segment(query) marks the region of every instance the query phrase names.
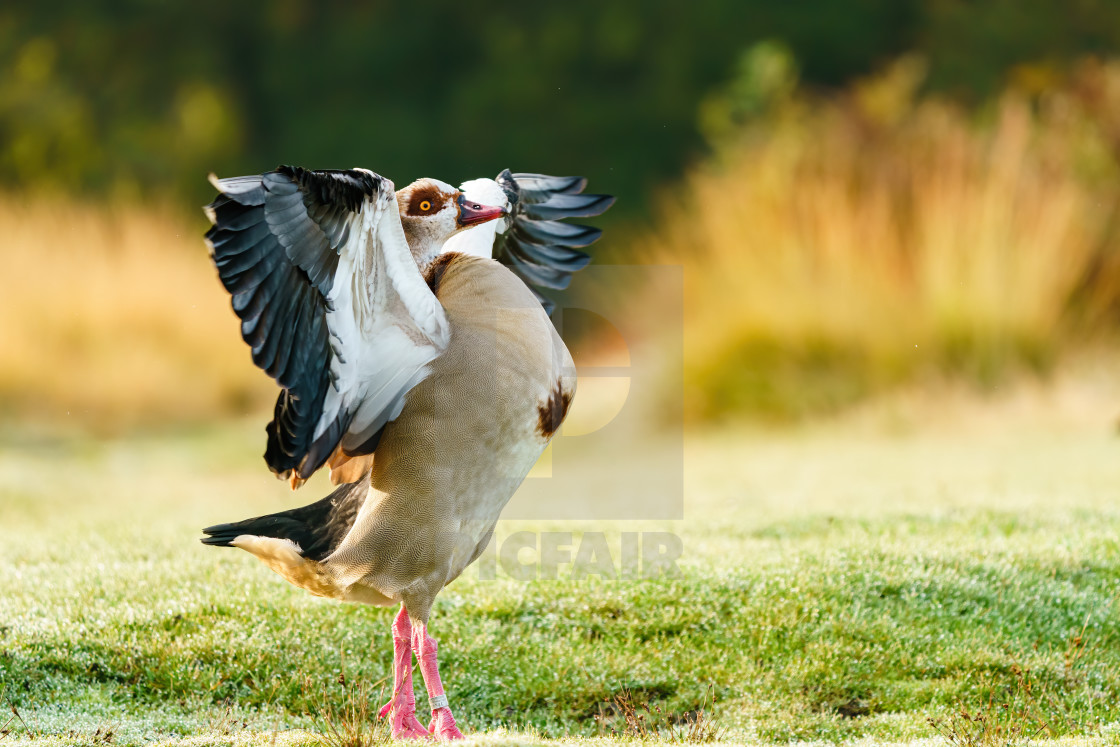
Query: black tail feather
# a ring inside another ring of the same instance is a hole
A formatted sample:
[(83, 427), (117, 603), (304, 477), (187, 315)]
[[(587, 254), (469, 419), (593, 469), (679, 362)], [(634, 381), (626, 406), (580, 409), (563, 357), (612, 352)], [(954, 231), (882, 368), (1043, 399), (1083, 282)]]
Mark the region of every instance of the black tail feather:
[(303, 507), (232, 523), (215, 525), (202, 530), (207, 536), (200, 539), (203, 544), (214, 546), (230, 546), (239, 535), (251, 535), (292, 540), (299, 546), (303, 557), (315, 561), (323, 560), (338, 546), (349, 531), (369, 489), (369, 473), (356, 482), (343, 485), (321, 500)]

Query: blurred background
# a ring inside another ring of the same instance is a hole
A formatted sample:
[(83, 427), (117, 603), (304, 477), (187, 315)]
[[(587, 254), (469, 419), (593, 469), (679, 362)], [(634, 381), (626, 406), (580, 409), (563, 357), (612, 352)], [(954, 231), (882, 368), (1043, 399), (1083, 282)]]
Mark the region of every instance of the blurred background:
[[(402, 184), (426, 174), (453, 182), (510, 169), (588, 175), (592, 190), (618, 195), (594, 254), (600, 263), (678, 264), (684, 267), (685, 416), (694, 425), (717, 421), (791, 422), (844, 411), (884, 395), (954, 385), (982, 395), (1021, 380), (1044, 386), (1077, 366), (1106, 367), (1120, 311), (1120, 61), (1120, 4), (1098, 1), (813, 0), (783, 5), (758, 0), (628, 1), (604, 3), (366, 3), (296, 0), (263, 3), (62, 0), (52, 3), (8, 2), (0, 10), (0, 357), (0, 421), (18, 428), (64, 426), (104, 434), (268, 412), (274, 385), (252, 367), (202, 243), (208, 174), (258, 173), (284, 162), (319, 168), (368, 166)], [(632, 298), (634, 313), (661, 314), (653, 288)]]
[[(578, 364), (588, 364), (570, 417), (538, 468), (564, 510), (542, 512), (530, 478), (500, 522), (495, 544), (521, 532), (593, 533), (620, 549), (624, 532), (671, 532), (681, 540), (681, 580), (486, 578), (476, 565), (440, 596), (437, 631), (462, 724), (555, 736), (604, 734), (595, 716), (631, 690), (668, 714), (696, 714), (714, 700), (728, 740), (775, 743), (928, 738), (995, 723), (1004, 726), (954, 744), (1020, 744), (1039, 736), (1096, 735), (1102, 747), (1120, 736), (1120, 509), (1120, 339), (1120, 3), (1113, 0), (641, 0), (534, 2), (274, 0), (5, 0), (0, 3), (0, 614), (0, 699), (28, 730), (70, 735), (120, 724), (118, 744), (306, 722), (319, 697), (339, 699), (349, 666), (378, 688), (391, 668), (388, 611), (318, 603), (246, 556), (200, 546), (196, 528), (305, 504), (327, 492), (325, 475), (296, 493), (269, 477), (260, 458), (276, 385), (254, 367), (203, 241), (209, 174), (257, 174), (286, 162), (312, 168), (369, 167), (403, 185), (425, 175), (454, 183), (503, 170), (587, 175), (590, 191), (617, 195), (590, 266), (573, 281), (563, 330)], [(623, 333), (592, 321), (603, 310)]]

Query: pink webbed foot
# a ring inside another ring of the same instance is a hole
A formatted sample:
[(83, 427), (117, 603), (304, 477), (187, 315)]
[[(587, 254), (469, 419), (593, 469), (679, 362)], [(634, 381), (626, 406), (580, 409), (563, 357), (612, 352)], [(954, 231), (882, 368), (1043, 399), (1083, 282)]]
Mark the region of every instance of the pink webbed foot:
[(390, 717), (391, 734), (394, 739), (423, 738), (428, 739), (430, 735), (416, 717), (411, 668), (412, 658), (411, 635), (411, 624), (403, 604), (392, 626), (394, 647), (393, 684), (393, 697), (379, 712), (379, 718)]
[(442, 707), (432, 711), (432, 718), (427, 731), (433, 736), (442, 740), (456, 740), (465, 738), (458, 728), (449, 707)]
[(417, 655), (418, 663), (428, 691), (430, 705), (433, 706), (432, 717), (428, 730), (434, 737), (443, 740), (463, 739), (465, 737), (458, 728), (448, 705), (438, 670), (437, 643), (428, 633), (426, 623), (418, 622), (412, 627), (412, 647)]
[(414, 704), (404, 697), (399, 697), (391, 700), (383, 706), (378, 715), (380, 719), (390, 717), (391, 736), (395, 739), (429, 738), (430, 734), (416, 717)]

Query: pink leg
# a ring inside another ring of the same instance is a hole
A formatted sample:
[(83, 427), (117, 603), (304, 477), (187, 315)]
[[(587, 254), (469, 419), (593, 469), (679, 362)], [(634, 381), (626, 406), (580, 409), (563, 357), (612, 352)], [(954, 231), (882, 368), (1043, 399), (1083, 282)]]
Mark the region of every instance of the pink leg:
[(432, 720), (428, 728), (430, 733), (440, 739), (462, 739), (463, 735), (457, 727), (447, 702), (438, 669), (437, 654), (437, 643), (428, 633), (425, 623), (416, 623), (413, 629), (413, 645), (430, 699), (444, 703), (432, 709)]
[(394, 681), (392, 699), (379, 711), (379, 717), (384, 718), (391, 714), (391, 728), (393, 738), (427, 738), (429, 734), (415, 716), (415, 706), (412, 675), (412, 665), (411, 624), (403, 604), (392, 626), (394, 649), (393, 676)]

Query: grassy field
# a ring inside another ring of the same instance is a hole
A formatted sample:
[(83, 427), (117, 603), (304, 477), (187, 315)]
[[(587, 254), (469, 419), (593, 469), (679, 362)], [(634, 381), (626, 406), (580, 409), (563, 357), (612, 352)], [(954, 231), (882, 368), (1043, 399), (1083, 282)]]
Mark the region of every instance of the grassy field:
[[(678, 578), (572, 581), (563, 565), (557, 580), (488, 579), (471, 569), (440, 596), (432, 622), (453, 707), (470, 735), (485, 744), (604, 740), (626, 729), (616, 707), (622, 694), (666, 724), (701, 707), (712, 713), (720, 741), (750, 744), (854, 740), (870, 744), (976, 737), (985, 745), (1055, 739), (1071, 744), (1111, 744), (1120, 738), (1120, 512), (1114, 499), (1120, 475), (1113, 392), (1014, 398), (978, 410), (947, 395), (932, 407), (898, 402), (835, 422), (779, 432), (740, 430), (694, 433), (686, 440), (686, 518), (676, 523), (502, 523), (500, 537), (522, 530), (606, 531), (612, 548), (621, 531), (671, 530), (684, 542)], [(4, 702), (2, 743), (99, 743), (110, 731), (112, 744), (315, 744), (325, 716), (378, 699), (390, 670), (389, 610), (323, 602), (292, 588), (245, 553), (202, 547), (198, 528), (312, 500), (322, 485), (312, 484), (295, 496), (270, 478), (259, 458), (260, 424), (256, 418), (209, 429), (105, 440), (6, 431), (0, 451), (0, 688)], [(626, 474), (586, 453), (587, 489), (607, 492)], [(656, 440), (634, 446), (656, 452)]]

